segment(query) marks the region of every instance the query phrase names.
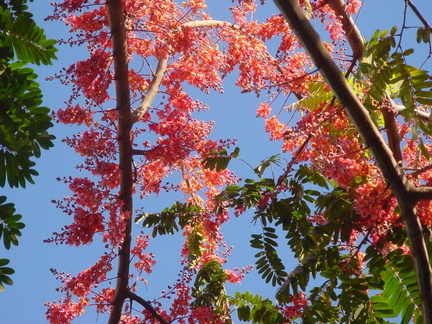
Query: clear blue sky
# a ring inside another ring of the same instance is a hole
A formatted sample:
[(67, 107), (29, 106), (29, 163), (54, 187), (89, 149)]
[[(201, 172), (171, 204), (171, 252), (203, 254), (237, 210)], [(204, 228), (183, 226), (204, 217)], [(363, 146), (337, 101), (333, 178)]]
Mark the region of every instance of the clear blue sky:
[[(49, 151), (43, 152), (42, 158), (37, 161), (37, 169), (41, 175), (35, 179), (37, 184), (22, 190), (4, 188), (1, 193), (8, 196), (8, 201), (16, 203), (17, 211), (23, 215), (26, 225), (19, 246), (5, 252), (0, 245), (0, 257), (8, 257), (17, 273), (13, 275), (14, 286), (7, 286), (6, 292), (0, 293), (0, 324), (37, 324), (46, 322), (44, 302), (55, 300), (62, 296), (54, 291), (59, 284), (48, 270), (54, 268), (75, 274), (91, 265), (100, 254), (100, 250), (93, 246), (75, 248), (42, 243), (44, 239), (70, 222), (69, 217), (65, 215), (51, 203), (51, 199), (58, 199), (69, 194), (66, 185), (57, 182), (54, 178), (76, 174), (75, 167), (79, 160), (75, 154), (59, 140), (72, 133), (73, 129), (60, 125), (55, 125), (53, 132), (57, 136), (56, 146)], [(260, 98), (256, 98), (254, 94), (240, 94), (239, 89), (235, 87), (231, 78), (225, 85), (225, 95), (199, 96), (212, 108), (202, 118), (216, 120), (214, 138), (237, 138), (243, 159), (254, 165), (264, 158), (280, 152), (280, 145), (276, 143), (269, 143), (267, 134), (263, 130), (263, 121), (255, 118), (255, 111), (260, 101), (265, 100), (265, 94)], [(181, 237), (164, 237), (148, 248), (154, 249), (158, 262), (154, 269), (154, 275), (148, 278), (149, 282), (148, 291), (144, 291), (143, 298), (152, 299), (158, 296), (160, 290), (176, 280), (176, 269)], [(404, 0), (367, 0), (356, 21), (362, 33), (368, 37), (377, 29), (389, 29), (394, 25), (400, 25)], [(43, 79), (57, 72), (60, 68), (86, 56), (85, 49), (77, 50), (62, 45), (58, 53), (59, 60), (52, 67), (36, 67), (44, 93), (44, 104), (54, 110), (63, 107), (70, 94), (69, 89), (56, 82), (47, 82)], [(240, 219), (235, 219), (226, 229), (227, 244), (236, 246), (232, 256), (232, 266), (246, 266), (254, 263), (253, 255), (257, 253), (249, 248), (250, 234), (260, 230), (250, 227), (246, 214)], [(36, 1), (31, 7), (37, 21), (45, 30), (49, 38), (67, 38), (67, 29), (62, 24), (42, 21), (44, 17), (50, 13), (49, 0)], [(232, 287), (237, 290), (249, 290), (272, 298), (276, 290), (251, 273), (241, 285)], [(231, 0), (208, 0), (209, 5), (214, 9), (210, 14), (216, 19), (226, 19), (226, 8), (232, 4)], [(167, 198), (154, 198), (144, 204), (153, 210), (173, 204)], [(416, 4), (432, 22), (432, 6), (429, 0), (416, 0)], [(104, 317), (90, 313), (75, 323), (105, 323)], [(233, 166), (245, 176), (253, 176), (242, 162), (236, 162)], [(268, 5), (265, 14), (259, 6), (259, 17), (278, 12), (274, 6)], [(296, 265), (287, 252), (286, 266), (293, 269)]]

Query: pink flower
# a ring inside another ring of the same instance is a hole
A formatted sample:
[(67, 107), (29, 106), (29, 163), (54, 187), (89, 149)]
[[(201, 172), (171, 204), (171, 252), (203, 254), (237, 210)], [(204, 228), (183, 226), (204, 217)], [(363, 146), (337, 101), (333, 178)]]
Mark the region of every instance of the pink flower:
[(270, 133), (270, 139), (273, 140), (279, 140), (283, 138), (284, 136), (284, 128), (285, 128), (284, 124), (280, 122), (276, 116), (272, 116), (270, 119), (266, 119), (265, 122), (265, 131)]
[(237, 273), (227, 269), (225, 269), (224, 272), (227, 276), (228, 277), (227, 280), (231, 283), (235, 284), (236, 283), (240, 283), (241, 281), (244, 277), (244, 275), (242, 274)]
[(257, 109), (256, 114), (257, 112), (257, 117), (265, 118), (269, 116), (271, 112), (271, 108), (269, 104), (266, 102), (262, 103), (261, 103), (259, 108)]

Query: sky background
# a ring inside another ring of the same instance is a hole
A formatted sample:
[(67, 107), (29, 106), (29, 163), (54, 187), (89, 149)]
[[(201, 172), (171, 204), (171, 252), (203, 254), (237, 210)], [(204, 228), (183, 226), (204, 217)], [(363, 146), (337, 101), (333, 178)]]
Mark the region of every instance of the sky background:
[[(59, 176), (79, 175), (74, 166), (81, 161), (76, 154), (62, 143), (61, 139), (73, 133), (74, 129), (57, 123), (51, 131), (57, 138), (55, 147), (48, 151), (44, 151), (36, 166), (40, 175), (35, 178), (36, 185), (29, 185), (25, 190), (4, 188), (1, 194), (8, 196), (8, 201), (16, 204), (17, 212), (23, 215), (26, 226), (19, 245), (6, 252), (0, 244), (0, 257), (8, 257), (11, 261), (10, 265), (17, 271), (12, 277), (15, 285), (6, 287), (6, 291), (0, 294), (0, 324), (33, 324), (46, 323), (44, 302), (56, 300), (62, 296), (54, 290), (60, 284), (48, 269), (53, 268), (75, 274), (93, 264), (102, 251), (95, 245), (76, 248), (43, 243), (51, 234), (70, 222), (70, 218), (55, 207), (50, 201), (69, 195), (67, 186), (55, 180)], [(255, 118), (255, 111), (261, 101), (265, 100), (265, 92), (260, 99), (253, 94), (240, 94), (240, 90), (234, 86), (234, 78), (228, 78), (225, 83), (225, 95), (213, 94), (207, 96), (193, 92), (202, 100), (212, 108), (201, 117), (216, 122), (212, 138), (237, 138), (237, 144), (241, 149), (241, 158), (255, 167), (264, 158), (280, 153), (280, 143), (268, 142), (268, 134), (264, 133), (263, 120)], [(182, 238), (178, 236), (166, 236), (150, 245), (148, 250), (155, 253), (158, 262), (153, 269), (154, 273), (148, 277), (149, 285), (141, 292), (144, 299), (153, 299), (169, 284), (175, 282), (177, 273), (178, 257), (181, 246)], [(401, 26), (404, 0), (366, 0), (359, 14), (355, 19), (362, 34), (368, 39), (376, 29), (391, 29), (393, 25)], [(56, 81), (47, 83), (46, 78), (79, 59), (85, 59), (87, 54), (85, 48), (72, 49), (68, 46), (59, 46), (58, 59), (53, 66), (35, 67), (44, 95), (44, 104), (54, 110), (65, 106), (63, 102), (69, 98), (70, 90)], [(250, 214), (245, 214), (240, 219), (233, 218), (229, 225), (224, 228), (228, 246), (236, 245), (228, 267), (244, 267), (255, 262), (253, 256), (256, 252), (249, 247), (250, 233), (260, 233), (259, 228), (253, 228), (250, 224)], [(52, 12), (48, 0), (36, 0), (30, 6), (38, 25), (44, 28), (48, 37), (53, 39), (68, 38), (68, 28), (58, 22), (46, 22), (43, 18)], [(264, 283), (259, 276), (252, 273), (239, 285), (233, 286), (230, 290), (249, 291), (273, 298), (276, 289)], [(208, 0), (210, 15), (216, 19), (226, 19), (230, 16), (227, 8), (232, 5), (231, 0)], [(155, 212), (174, 203), (167, 197), (160, 196), (146, 199), (144, 204), (149, 211)], [(430, 0), (417, 0), (413, 1), (427, 19), (432, 22), (432, 5)], [(73, 323), (106, 323), (105, 317), (90, 312)], [(279, 11), (269, 0), (267, 6), (258, 8), (256, 18), (261, 19)], [(231, 167), (245, 177), (254, 177), (253, 172), (247, 165), (236, 160)], [(288, 271), (295, 268), (296, 264), (288, 251), (281, 253)], [(418, 27), (419, 21), (409, 19)], [(424, 60), (424, 55), (417, 60)]]

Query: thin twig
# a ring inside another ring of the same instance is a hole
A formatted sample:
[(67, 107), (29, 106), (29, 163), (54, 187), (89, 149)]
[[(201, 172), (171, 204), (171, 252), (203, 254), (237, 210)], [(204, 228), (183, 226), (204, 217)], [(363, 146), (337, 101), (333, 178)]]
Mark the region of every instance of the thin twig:
[(432, 27), (428, 22), (423, 16), (418, 9), (413, 3), (411, 0), (406, 0), (406, 2), (411, 9), (414, 13), (427, 29), (432, 32)]

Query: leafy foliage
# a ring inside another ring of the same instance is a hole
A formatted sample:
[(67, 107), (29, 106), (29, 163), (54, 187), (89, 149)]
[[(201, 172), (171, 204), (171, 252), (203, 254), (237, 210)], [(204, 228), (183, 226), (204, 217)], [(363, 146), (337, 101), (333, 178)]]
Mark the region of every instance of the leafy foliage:
[(237, 146), (233, 152), (228, 155), (227, 149), (223, 149), (219, 151), (213, 150), (212, 152), (208, 153), (207, 152), (207, 157), (203, 160), (203, 164), (204, 168), (207, 168), (213, 170), (220, 171), (225, 169), (229, 166), (228, 165), (232, 158), (236, 158), (239, 156), (240, 150)]
[(8, 265), (10, 261), (7, 259), (3, 259), (5, 258), (1, 259), (0, 260), (0, 292), (4, 291), (5, 289), (4, 285), (6, 284), (8, 285), (12, 285), (13, 283), (12, 279), (8, 276), (11, 275), (15, 272), (12, 268), (8, 267), (5, 266)]
[(201, 210), (201, 208), (190, 203), (184, 204), (177, 202), (173, 206), (166, 208), (159, 213), (147, 213), (137, 216), (134, 223), (140, 223), (142, 220), (142, 226), (147, 227), (153, 227), (152, 236), (155, 237), (158, 235), (173, 234), (191, 223), (193, 217), (197, 215)]
[(366, 256), (371, 273), (377, 277), (381, 278), (381, 282), (383, 291), (381, 295), (376, 295), (371, 298), (372, 306), (377, 318), (385, 318), (401, 316), (401, 323), (409, 323), (413, 317), (415, 323), (422, 323), (423, 319), (421, 313), (421, 299), (418, 287), (416, 275), (413, 265), (412, 257), (405, 254), (402, 249), (397, 249), (384, 256), (377, 252), (373, 247), (369, 247)]
[[(6, 203), (6, 196), (0, 196), (0, 239), (2, 239), (4, 247), (8, 250), (10, 249), (11, 245), (18, 245), (18, 239), (21, 235), (21, 231), (25, 226), (21, 221), (22, 216), (18, 214), (15, 214), (16, 211), (13, 203)], [(4, 259), (0, 259), (0, 291), (4, 291), (4, 284), (11, 285), (13, 282), (9, 276), (14, 273), (13, 269), (4, 266), (8, 264), (10, 260)]]
[(227, 279), (227, 276), (224, 272), (219, 262), (215, 261), (210, 261), (202, 266), (197, 275), (192, 290), (192, 295), (195, 299), (191, 305), (192, 307), (209, 306), (214, 306), (217, 308), (224, 308), (226, 300), (225, 288), (224, 284)]
[(17, 246), (18, 244), (18, 237), (21, 236), (21, 231), (25, 226), (21, 221), (22, 216), (18, 214), (15, 214), (14, 204), (10, 203), (5, 203), (7, 197), (3, 196), (0, 196), (0, 239), (3, 235), (3, 243), (6, 249), (10, 250), (11, 244)]
[[(0, 101), (1, 111), (0, 118), (1, 122), (0, 131), (1, 136), (0, 145), (2, 149), (0, 152), (0, 186), (5, 186), (6, 179), (10, 187), (25, 187), (26, 181), (33, 183), (32, 177), (38, 174), (33, 168), (35, 163), (29, 159), (32, 156), (39, 158), (41, 154), (41, 149), (48, 149), (53, 146), (53, 136), (47, 133), (47, 129), (52, 126), (51, 120), (48, 114), (49, 110), (48, 108), (40, 106), (42, 95), (38, 84), (33, 80), (37, 77), (32, 70), (28, 68), (23, 68), (23, 63), (12, 63), (6, 68), (0, 76), (0, 85), (3, 89), (0, 95)], [(14, 79), (14, 83), (9, 81)]]
[(394, 99), (399, 99), (405, 108), (401, 113), (407, 121), (417, 120), (416, 127), (418, 127), (428, 135), (432, 134), (430, 127), (418, 118), (415, 111), (417, 105), (432, 105), (432, 83), (428, 71), (419, 69), (406, 63), (408, 57), (414, 53), (414, 49), (408, 49), (401, 52), (397, 50), (396, 28), (392, 28), (390, 35), (388, 31), (376, 31), (372, 38), (365, 46), (365, 55), (359, 67), (359, 72), (357, 76), (360, 81), (369, 80), (373, 82), (368, 92), (371, 98), (365, 98), (365, 105), (372, 110), (374, 106), (371, 100), (375, 100), (381, 103), (385, 101), (387, 93)]
[(241, 293), (237, 292), (234, 297), (235, 298), (230, 299), (230, 304), (236, 307), (237, 311), (238, 319), (243, 322), (250, 322), (255, 324), (278, 323), (285, 323), (287, 320), (275, 306), (271, 300), (267, 298), (263, 300), (263, 297), (258, 294), (254, 295), (249, 292)]
[[(39, 174), (34, 168), (35, 162), (31, 160), (32, 156), (38, 159), (41, 155), (41, 149), (50, 149), (53, 145), (54, 136), (48, 133), (48, 129), (53, 126), (49, 114), (49, 109), (42, 105), (42, 93), (36, 80), (37, 76), (31, 68), (25, 66), (29, 63), (38, 64), (51, 64), (56, 57), (55, 41), (46, 39), (44, 32), (32, 19), (32, 15), (27, 10), (26, 1), (18, 0), (0, 1), (0, 163), (0, 187), (4, 187), (6, 183), (11, 187), (25, 187), (27, 182), (33, 184), (33, 177)], [(10, 203), (5, 204), (6, 197), (0, 196), (0, 238), (2, 235), (5, 248), (9, 249), (11, 245), (18, 245), (18, 237), (22, 235), (20, 231), (25, 225), (20, 222), (21, 216), (16, 214), (14, 204)], [(12, 274), (10, 268), (0, 268), (0, 283), (13, 283), (7, 275)]]
[(21, 10), (26, 7), (18, 5), (19, 1), (14, 1), (15, 8), (11, 5), (13, 9), (20, 9), (14, 12), (7, 9), (7, 5), (4, 0), (0, 4), (0, 48), (13, 50), (16, 60), (28, 63), (33, 63), (38, 65), (42, 64), (46, 65), (51, 64), (53, 59), (56, 59), (55, 52), (58, 50), (54, 47), (56, 40), (47, 39), (43, 29), (37, 26), (31, 17), (30, 13)]
[[(263, 224), (263, 234), (252, 234), (251, 247), (261, 250), (255, 257), (258, 271), (266, 282), (279, 287), (276, 296), (278, 303), (283, 305), (289, 302), (291, 294), (297, 296), (301, 290), (306, 291), (312, 281), (318, 274), (325, 280), (321, 285), (310, 290), (309, 303), (302, 314), (303, 323), (318, 323), (322, 322), (337, 323), (388, 323), (386, 319), (401, 316), (405, 324), (414, 316), (416, 322), (421, 322), (421, 301), (411, 256), (403, 254), (402, 249), (396, 249), (384, 257), (375, 246), (368, 246), (364, 261), (368, 260), (368, 273), (363, 273), (357, 258), (361, 245), (352, 254), (342, 253), (341, 244), (350, 240), (351, 230), (356, 227), (355, 221), (357, 217), (353, 209), (350, 195), (344, 190), (327, 181), (322, 175), (302, 164), (297, 171), (286, 179), (286, 185), (291, 189), (292, 197), (277, 199), (275, 183), (266, 178), (264, 182), (257, 182), (247, 179), (244, 186), (230, 186), (216, 198), (218, 202), (229, 200), (231, 208), (241, 204), (255, 209), (255, 219)], [(286, 235), (287, 242), (295, 257), (301, 262), (288, 274), (284, 271), (285, 267), (277, 252), (279, 233), (275, 228), (279, 227)], [(261, 301), (256, 300), (246, 293), (254, 306), (239, 304), (238, 311), (239, 320), (260, 322), (261, 319), (253, 316), (258, 308), (265, 312), (266, 307), (260, 309)], [(314, 224), (309, 219), (311, 205), (315, 205), (317, 212), (322, 214), (327, 221), (323, 224)], [(396, 228), (387, 239), (399, 245), (404, 243), (400, 236), (401, 232)], [(333, 187), (329, 192), (307, 189), (303, 186), (313, 184), (327, 190)], [(273, 193), (272, 199), (263, 207), (260, 203), (267, 193)], [(374, 295), (369, 292), (377, 290), (383, 293)]]
[(278, 247), (278, 243), (274, 240), (279, 237), (275, 234), (275, 229), (271, 227), (263, 227), (263, 234), (259, 235), (256, 234), (252, 235), (251, 247), (261, 250), (261, 251), (254, 255), (257, 259), (256, 264), (258, 272), (267, 283), (271, 282), (272, 286), (280, 285), (282, 284), (287, 274), (284, 266), (276, 251), (276, 247)]

